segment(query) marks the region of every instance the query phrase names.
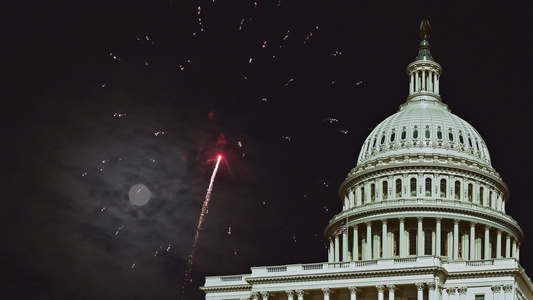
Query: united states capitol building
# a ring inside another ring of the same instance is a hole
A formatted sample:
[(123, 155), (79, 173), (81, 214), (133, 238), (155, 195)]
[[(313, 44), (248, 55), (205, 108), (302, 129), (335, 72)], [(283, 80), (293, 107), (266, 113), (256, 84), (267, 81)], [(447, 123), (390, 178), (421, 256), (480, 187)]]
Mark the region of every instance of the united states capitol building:
[(474, 127), (451, 112), (440, 96), (439, 83), (442, 67), (431, 57), (429, 41), (430, 29), (429, 22), (424, 18), (420, 28), (421, 41), (417, 58), (406, 67), (409, 83), (409, 95), (397, 112), (380, 123), (370, 134), (362, 146), (355, 168), (350, 171), (338, 190), (344, 209), (330, 221), (325, 230), (328, 246), (328, 262), (275, 266), (253, 267), (250, 274), (207, 277), (202, 288), (208, 300), (251, 299), (308, 300), (312, 299), (339, 300), (348, 299), (415, 300), (490, 300), (533, 299), (533, 284), (519, 263), (520, 248), (524, 235), (516, 221), (505, 213), (510, 191), (492, 166), (488, 149), (484, 141)]

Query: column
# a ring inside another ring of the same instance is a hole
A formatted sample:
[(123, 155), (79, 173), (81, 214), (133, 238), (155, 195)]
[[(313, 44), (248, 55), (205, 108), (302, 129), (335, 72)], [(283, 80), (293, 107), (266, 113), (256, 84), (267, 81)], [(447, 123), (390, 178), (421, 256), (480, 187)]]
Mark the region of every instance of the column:
[(295, 290), (295, 291), (298, 297), (298, 300), (304, 300), (304, 291), (300, 289), (299, 289)]
[(505, 294), (505, 300), (513, 300), (513, 285), (509, 284), (511, 285), (504, 285), (503, 287)]
[(511, 237), (509, 233), (507, 233), (506, 236), (506, 258), (510, 258), (511, 257), (510, 252), (510, 239)]
[(516, 258), (517, 246), (517, 244), (516, 239), (513, 239), (512, 246), (512, 251), (511, 253), (513, 258)]
[(292, 290), (287, 290), (284, 292), (286, 292), (288, 299), (289, 300), (294, 300), (294, 291)]
[(417, 290), (417, 300), (423, 300), (423, 295), (424, 283), (422, 283), (418, 282), (420, 283), (415, 283)]
[(353, 286), (349, 286), (348, 288), (350, 291), (350, 296), (351, 294), (350, 300), (357, 300), (357, 287)]
[(422, 70), (421, 72), (422, 82), (422, 90), (425, 90), (423, 91), (427, 90), (426, 87), (426, 74), (425, 74), (426, 72)]
[(441, 255), (441, 222), (442, 218), (436, 218), (436, 232), (435, 255), (438, 257), (442, 256)]
[(321, 289), (324, 294), (324, 300), (328, 300), (330, 299), (329, 295), (330, 297), (331, 290), (328, 288), (323, 288)]
[(426, 284), (428, 288), (428, 299), (431, 300), (435, 300), (435, 290), (436, 286), (434, 282), (428, 282)]
[(400, 217), (399, 219), (400, 223), (399, 230), (399, 240), (400, 238), (399, 247), (399, 253), (400, 257), (404, 257), (406, 256), (405, 251), (405, 234), (404, 223), (405, 219), (404, 217)]
[(484, 250), (484, 259), (486, 260), (491, 258), (490, 248), (489, 244), (490, 232), (490, 226), (486, 225), (485, 228), (485, 233)]
[(412, 73), (410, 75), (409, 93), (409, 95), (413, 94), (414, 90), (414, 77)]
[(494, 285), (490, 287), (492, 288), (491, 289), (493, 294), (493, 300), (504, 300), (500, 298), (501, 294), (501, 290), (502, 286), (500, 285)]
[(439, 94), (439, 78), (437, 74), (435, 80), (434, 90), (436, 94)]
[(252, 292), (252, 296), (251, 294), (253, 300), (259, 300), (259, 294), (260, 296), (259, 292)]
[(340, 260), (340, 253), (339, 236), (337, 235), (335, 235), (335, 243), (334, 262), (339, 262)]
[(359, 239), (358, 234), (358, 227), (356, 224), (353, 228), (353, 245), (352, 256), (352, 260), (356, 261), (359, 260), (359, 254), (358, 256), (359, 251), (358, 246)]
[(367, 238), (366, 251), (366, 255), (365, 259), (368, 260), (372, 259), (372, 233), (371, 222), (369, 221), (367, 222), (366, 223), (367, 227), (366, 240)]
[(496, 258), (500, 258), (502, 257), (501, 252), (501, 241), (502, 243), (501, 236), (502, 230), (500, 229), (497, 230), (496, 253)]
[(384, 294), (385, 286), (383, 285), (376, 285), (376, 288), (378, 292), (378, 300), (384, 300)]
[(391, 284), (387, 285), (387, 287), (389, 292), (389, 296), (388, 300), (394, 300), (395, 298), (395, 292), (396, 286), (394, 284)]
[(458, 250), (459, 232), (459, 219), (454, 219), (454, 223), (453, 246), (453, 259), (458, 259)]
[(475, 238), (475, 228), (476, 222), (471, 222), (470, 233), (470, 260), (475, 260), (476, 258)]
[(388, 245), (387, 240), (388, 242), (387, 235), (387, 219), (383, 219), (382, 222), (382, 257), (385, 258), (389, 258), (389, 252)]
[(467, 288), (465, 287), (460, 287), (456, 290), (459, 292), (459, 298), (460, 296), (459, 300), (466, 300)]
[(449, 287), (447, 288), (446, 288), (448, 299), (450, 300), (454, 299), (455, 300), (454, 298), (456, 289), (455, 287)]
[(423, 225), (422, 223), (423, 217), (417, 217), (418, 223), (417, 243), (417, 255), (420, 256), (424, 255), (424, 240)]
[[(348, 246), (348, 228), (347, 228), (343, 231), (342, 242), (342, 261), (349, 261)], [(347, 224), (346, 225), (347, 227)]]

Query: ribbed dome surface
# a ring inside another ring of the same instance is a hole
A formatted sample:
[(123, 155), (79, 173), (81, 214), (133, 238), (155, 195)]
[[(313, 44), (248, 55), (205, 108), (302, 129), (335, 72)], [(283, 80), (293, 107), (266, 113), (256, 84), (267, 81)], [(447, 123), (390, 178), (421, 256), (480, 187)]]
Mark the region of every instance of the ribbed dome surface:
[(358, 167), (370, 162), (392, 156), (413, 155), (428, 155), (451, 156), (475, 162), (492, 168), (489, 153), (486, 145), (479, 133), (470, 124), (450, 112), (446, 105), (439, 101), (408, 101), (400, 107), (399, 111), (380, 123), (367, 138), (361, 149), (358, 160)]

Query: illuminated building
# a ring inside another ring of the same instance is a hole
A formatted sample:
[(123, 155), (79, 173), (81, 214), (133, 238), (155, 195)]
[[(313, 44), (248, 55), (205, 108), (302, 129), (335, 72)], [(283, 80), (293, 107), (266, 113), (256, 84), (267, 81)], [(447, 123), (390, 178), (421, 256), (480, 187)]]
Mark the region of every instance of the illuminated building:
[(351, 170), (338, 191), (344, 210), (334, 217), (326, 227), (325, 236), (328, 242), (328, 261), (322, 263), (259, 267), (253, 267), (250, 274), (207, 277), (203, 289), (207, 299), (278, 299), (298, 300), (319, 299), (438, 300), (442, 299), (467, 300), (489, 300), (533, 299), (533, 285), (519, 263), (519, 251), (523, 238), (523, 233), (516, 221), (504, 212), (510, 191), (492, 166), (487, 146), (475, 128), (451, 112), (447, 105), (442, 102), (439, 91), (439, 83), (442, 67), (431, 58), (429, 41), (430, 27), (425, 18), (420, 27), (421, 39), (418, 56), (407, 68), (409, 80), (409, 95), (398, 111), (375, 127), (362, 146), (356, 167)]

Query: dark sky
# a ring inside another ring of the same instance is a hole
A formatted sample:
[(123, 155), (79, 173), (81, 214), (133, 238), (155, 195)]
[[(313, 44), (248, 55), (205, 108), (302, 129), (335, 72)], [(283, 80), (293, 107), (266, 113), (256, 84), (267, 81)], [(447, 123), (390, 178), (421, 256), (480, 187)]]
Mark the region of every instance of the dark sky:
[[(527, 238), (521, 248), (521, 266), (533, 272), (533, 224), (530, 201), (533, 163), (531, 156), (532, 63), (530, 31), (533, 25), (526, 2), (502, 5), (482, 2), (436, 6), (427, 1), (407, 4), (402, 1), (231, 1), (226, 0), (194, 1), (29, 1), (5, 1), (0, 8), (2, 105), (0, 112), (3, 136), (0, 157), (2, 196), (0, 214), (0, 298), (10, 299), (201, 299), (204, 276), (248, 273), (251, 266), (320, 262), (328, 260), (322, 233), (329, 220), (342, 209), (336, 190), (355, 163), (361, 146), (373, 127), (395, 111), (407, 98), (408, 82), (404, 68), (416, 58), (419, 39), (418, 26), (426, 14), (432, 26), (432, 55), (443, 67), (440, 93), (453, 112), (473, 125), (487, 142), (494, 166), (512, 191), (508, 213), (519, 222)], [(185, 272), (202, 206), (218, 152), (223, 155), (198, 243), (188, 283), (184, 288)], [(134, 184), (145, 184), (152, 194), (146, 206), (132, 206), (127, 193)]]

